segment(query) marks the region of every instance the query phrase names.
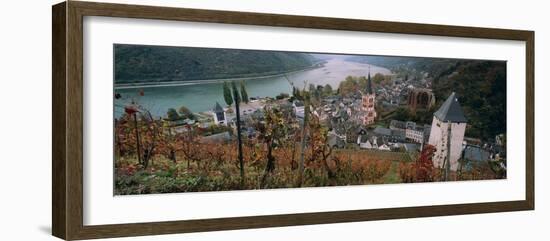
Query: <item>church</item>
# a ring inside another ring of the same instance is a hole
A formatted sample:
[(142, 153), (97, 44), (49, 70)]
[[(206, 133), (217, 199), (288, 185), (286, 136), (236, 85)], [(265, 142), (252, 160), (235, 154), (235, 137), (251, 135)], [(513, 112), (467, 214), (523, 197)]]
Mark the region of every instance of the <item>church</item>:
[(455, 171), (459, 169), (459, 162), (458, 162), (462, 152), (462, 145), (467, 124), (467, 120), (454, 92), (453, 92), (442, 105), (434, 114), (428, 143), (436, 148), (433, 158), (433, 163), (435, 167), (441, 168), (445, 168), (445, 164), (449, 157), (450, 160), (450, 170)]
[(371, 78), (370, 74), (370, 70), (369, 70), (366, 89), (362, 94), (362, 110), (364, 114), (362, 120), (364, 125), (369, 125), (374, 123), (377, 115), (375, 108), (376, 102), (375, 93), (373, 90)]

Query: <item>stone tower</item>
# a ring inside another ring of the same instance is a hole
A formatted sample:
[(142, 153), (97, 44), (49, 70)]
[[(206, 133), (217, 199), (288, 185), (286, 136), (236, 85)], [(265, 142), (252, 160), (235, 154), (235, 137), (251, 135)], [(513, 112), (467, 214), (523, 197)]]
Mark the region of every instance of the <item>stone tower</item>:
[(373, 124), (377, 115), (375, 108), (376, 101), (375, 96), (375, 92), (373, 91), (371, 78), (370, 74), (370, 70), (369, 70), (367, 82), (367, 86), (365, 92), (362, 93), (362, 109), (364, 113), (363, 118), (363, 123), (364, 125), (368, 125)]
[(459, 103), (454, 91), (434, 114), (428, 143), (436, 148), (433, 158), (434, 167), (445, 168), (444, 164), (446, 160), (450, 159), (450, 171), (456, 171), (459, 167), (458, 161), (461, 155), (464, 136), (467, 123), (467, 120)]

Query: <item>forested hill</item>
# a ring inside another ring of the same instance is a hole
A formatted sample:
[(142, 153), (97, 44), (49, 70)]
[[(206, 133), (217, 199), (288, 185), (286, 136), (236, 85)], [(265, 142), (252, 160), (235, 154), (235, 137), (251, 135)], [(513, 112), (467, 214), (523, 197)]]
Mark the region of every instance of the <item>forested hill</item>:
[(413, 61), (417, 60), (416, 58), (408, 57), (400, 57), (380, 56), (351, 56), (345, 60), (363, 63), (368, 63), (374, 65), (383, 67), (388, 68), (392, 68), (396, 66), (397, 65), (402, 65), (410, 63)]
[(129, 45), (122, 45), (118, 44), (114, 46), (115, 62), (115, 80), (117, 84), (148, 82), (180, 81), (193, 80), (250, 77), (277, 74), (289, 71), (304, 69), (313, 66), (317, 60), (312, 56), (308, 54), (284, 52), (249, 50), (218, 49), (208, 48), (174, 47)]
[[(427, 77), (432, 79), (432, 88), (437, 100), (436, 109), (453, 92), (455, 91), (468, 120), (467, 136), (481, 138), (486, 140), (493, 139), (497, 134), (506, 133), (506, 62), (502, 61), (469, 60), (455, 59), (427, 58), (370, 56), (353, 56), (350, 60), (385, 67), (402, 76), (407, 75), (409, 79)], [(429, 115), (428, 121), (432, 119)]]
[(451, 70), (462, 60), (456, 59), (432, 58), (403, 57), (376, 56), (352, 56), (346, 60), (357, 62), (371, 64), (389, 69), (396, 73), (409, 75), (408, 77), (414, 78), (416, 74), (419, 78), (423, 72), (428, 73), (432, 77), (436, 77), (446, 73), (445, 72)]
[(467, 135), (473, 137), (478, 137), (487, 140), (494, 140), (495, 135), (506, 133), (506, 62), (502, 61), (473, 61), (459, 60), (455, 65), (450, 67), (446, 70), (441, 70), (439, 75), (434, 77), (433, 82), (434, 93), (438, 100), (442, 100), (452, 92), (456, 92), (466, 115), (469, 120), (468, 123)]

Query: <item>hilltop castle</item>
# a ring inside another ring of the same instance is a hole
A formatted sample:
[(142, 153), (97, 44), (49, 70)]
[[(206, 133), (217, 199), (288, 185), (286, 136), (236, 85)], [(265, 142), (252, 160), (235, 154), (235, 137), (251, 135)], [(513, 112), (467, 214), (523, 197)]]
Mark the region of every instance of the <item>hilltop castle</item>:
[(462, 150), (462, 145), (467, 122), (467, 120), (457, 99), (454, 91), (434, 114), (429, 140), (429, 144), (434, 146), (436, 150), (433, 157), (433, 163), (435, 167), (441, 168), (445, 168), (445, 162), (449, 160), (451, 171), (456, 171), (459, 167), (458, 159), (460, 158)]
[(371, 78), (370, 74), (370, 70), (369, 70), (367, 82), (367, 86), (365, 92), (362, 92), (362, 110), (364, 113), (362, 120), (364, 125), (368, 125), (373, 124), (377, 115), (375, 108), (376, 100), (375, 92), (373, 90)]

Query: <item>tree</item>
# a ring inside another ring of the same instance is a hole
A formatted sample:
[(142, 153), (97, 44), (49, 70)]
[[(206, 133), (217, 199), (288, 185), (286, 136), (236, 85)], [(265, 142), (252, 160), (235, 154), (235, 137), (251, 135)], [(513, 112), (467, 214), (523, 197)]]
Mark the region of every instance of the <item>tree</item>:
[(236, 104), (241, 102), (242, 100), (235, 82), (233, 80), (231, 83), (231, 88), (233, 96), (233, 100)]
[(242, 98), (241, 98), (243, 102), (248, 103), (249, 101), (248, 93), (247, 92), (244, 81), (241, 81), (240, 85), (241, 95)]
[(181, 118), (178, 113), (174, 108), (169, 108), (167, 112), (168, 119), (172, 121), (179, 120)]
[(181, 150), (185, 157), (187, 161), (187, 169), (190, 169), (191, 160), (192, 161), (198, 164), (198, 162), (201, 158), (199, 150), (199, 143), (195, 129), (189, 126), (189, 130), (182, 133), (182, 134), (178, 135), (178, 138), (181, 144)]
[(282, 99), (288, 98), (290, 97), (289, 94), (285, 93), (281, 93), (275, 97), (277, 100), (281, 100)]
[(241, 187), (244, 187), (245, 174), (244, 173), (244, 165), (242, 151), (241, 129), (241, 126), (239, 104), (241, 101), (241, 96), (238, 91), (237, 87), (234, 81), (231, 84), (233, 95), (233, 99), (235, 103), (236, 117), (237, 121), (236, 125), (237, 129), (238, 153), (239, 164), (240, 168), (241, 182)]
[(348, 76), (344, 81), (340, 82), (338, 91), (340, 94), (341, 95), (346, 96), (356, 91), (359, 86), (359, 80), (361, 80), (361, 78), (358, 79), (351, 76)]
[(434, 167), (432, 159), (434, 154), (436, 150), (434, 146), (430, 145), (425, 145), (425, 146), (421, 152), (420, 156), (418, 158), (415, 163), (416, 175), (416, 182), (424, 182), (433, 181), (434, 179)]
[(323, 89), (323, 96), (331, 96), (333, 94), (333, 90), (331, 85), (330, 84), (326, 84)]
[(385, 80), (385, 79), (384, 75), (383, 75), (379, 73), (378, 73), (374, 75), (372, 79), (375, 82), (373, 83), (380, 84)]
[(299, 172), (297, 181), (296, 185), (299, 187), (301, 186), (303, 181), (304, 165), (306, 141), (308, 131), (307, 124), (309, 120), (310, 110), (310, 99), (311, 94), (305, 90), (307, 84), (307, 80), (304, 84), (303, 90), (301, 91), (293, 87), (293, 93), (298, 100), (303, 101), (304, 105), (304, 118), (302, 123), (301, 144), (300, 142), (301, 147), (299, 167)]
[(137, 116), (137, 114), (139, 111), (138, 107), (134, 104), (125, 107), (125, 111), (128, 116), (133, 116), (136, 142), (136, 150), (138, 161), (141, 165), (141, 146), (139, 128)]
[(160, 121), (162, 120), (158, 120), (153, 119), (151, 113), (146, 109), (136, 104), (132, 104), (125, 107), (125, 111), (128, 117), (133, 117), (133, 128), (135, 132), (135, 138), (136, 154), (138, 161), (139, 165), (144, 169), (148, 168), (149, 161), (152, 157), (157, 146), (157, 140), (159, 136), (160, 131), (158, 130), (161, 126)]
[(142, 121), (146, 124), (142, 127), (144, 128), (143, 133), (146, 135), (143, 135), (143, 148), (142, 167), (147, 168), (149, 164), (149, 160), (151, 160), (154, 154), (156, 148), (158, 144), (158, 139), (160, 139), (160, 133), (159, 129), (162, 127), (161, 120), (155, 120), (149, 110), (142, 108)]
[(260, 134), (259, 139), (263, 141), (266, 146), (267, 152), (267, 161), (263, 176), (262, 176), (260, 184), (261, 187), (265, 187), (267, 178), (274, 171), (276, 167), (276, 162), (275, 158), (273, 154), (273, 150), (278, 146), (282, 145), (283, 138), (285, 138), (287, 134), (287, 126), (284, 120), (283, 114), (278, 108), (266, 106), (264, 109), (264, 117), (265, 121), (259, 122), (256, 127)]
[(329, 143), (328, 128), (320, 123), (319, 119), (316, 115), (312, 115), (309, 121), (311, 150), (310, 162), (316, 162), (318, 159), (325, 170), (329, 179), (335, 178), (335, 173), (329, 166), (327, 161), (333, 150)]
[(425, 145), (423, 149), (418, 157), (415, 162), (411, 163), (406, 163), (404, 162), (400, 163), (398, 170), (401, 179), (403, 183), (420, 182), (426, 182), (435, 181), (437, 173), (432, 161), (433, 155), (436, 150), (434, 146), (430, 145)]
[(301, 98), (300, 93), (300, 92), (297, 88), (293, 86), (292, 88), (292, 92), (293, 98), (298, 99), (300, 99)]
[(319, 90), (314, 86), (316, 85), (310, 84), (309, 87), (309, 94), (310, 104), (314, 105), (318, 105), (320, 103), (321, 99), (321, 95)]
[(177, 140), (173, 134), (172, 132), (170, 123), (167, 121), (162, 120), (161, 119), (160, 124), (162, 124), (162, 129), (159, 133), (159, 141), (157, 150), (161, 153), (162, 153), (171, 160), (174, 164), (177, 163), (176, 152), (178, 149), (178, 144)]
[(233, 104), (233, 100), (230, 87), (228, 83), (226, 82), (224, 82), (223, 85), (223, 91), (224, 99), (227, 105), (229, 105)]
[(194, 115), (192, 111), (191, 111), (185, 106), (181, 106), (178, 110), (178, 111), (182, 118), (185, 118), (194, 119)]
[(368, 83), (368, 79), (364, 76), (359, 76), (361, 77), (357, 78), (357, 88), (362, 89), (362, 90), (367, 88)]

